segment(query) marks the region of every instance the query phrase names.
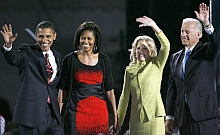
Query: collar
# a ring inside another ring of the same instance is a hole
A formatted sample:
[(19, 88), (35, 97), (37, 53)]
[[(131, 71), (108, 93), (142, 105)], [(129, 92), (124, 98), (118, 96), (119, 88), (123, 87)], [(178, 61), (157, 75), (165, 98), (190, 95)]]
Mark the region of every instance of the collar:
[(196, 45), (192, 46), (191, 48), (187, 48), (185, 45), (185, 50), (184, 54), (186, 54), (187, 50), (190, 49), (191, 51), (192, 53), (192, 51)]
[(53, 56), (53, 52), (50, 50), (47, 52), (44, 51), (42, 52), (45, 57), (46, 52), (47, 53), (49, 54), (49, 57), (52, 56)]

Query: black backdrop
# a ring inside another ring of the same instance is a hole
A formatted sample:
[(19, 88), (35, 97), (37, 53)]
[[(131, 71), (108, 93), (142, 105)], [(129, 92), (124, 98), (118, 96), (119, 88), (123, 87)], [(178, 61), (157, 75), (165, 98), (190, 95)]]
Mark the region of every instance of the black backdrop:
[[(200, 3), (205, 3), (209, 5), (210, 1), (208, 0), (180, 0), (176, 1), (170, 0), (163, 1), (165, 0), (137, 0), (135, 1), (131, 0), (127, 0), (127, 38), (127, 48), (131, 48), (131, 45), (136, 36), (137, 36), (141, 33), (148, 35), (154, 38), (157, 45), (160, 45), (156, 38), (153, 32), (150, 28), (138, 28), (138, 23), (135, 22), (135, 18), (141, 16), (146, 15), (154, 19), (160, 28), (161, 28), (168, 38), (171, 44), (171, 48), (170, 55), (184, 47), (181, 44), (180, 38), (179, 38), (182, 19), (189, 17), (196, 18), (194, 11), (198, 11)], [(220, 5), (220, 0), (214, 0), (210, 3), (212, 3), (212, 19), (215, 29), (220, 30), (220, 11), (219, 13)], [(161, 93), (164, 104), (165, 104), (167, 88), (168, 79), (169, 71), (169, 58), (164, 69), (162, 84), (161, 89)], [(217, 91), (220, 91), (220, 63), (220, 57), (217, 57), (216, 61), (217, 67), (216, 73)], [(128, 129), (129, 123), (128, 124), (129, 118), (129, 111), (127, 111), (127, 115), (126, 119), (122, 128), (122, 132)], [(201, 40), (203, 42), (207, 42), (206, 36), (203, 36)], [(220, 103), (220, 98), (219, 99), (219, 105)], [(219, 93), (219, 98), (220, 96), (220, 92)], [(161, 46), (157, 46), (158, 48)]]
[[(167, 36), (170, 41), (171, 45), (171, 49), (170, 54), (172, 54), (182, 48), (179, 36), (182, 19), (187, 17), (191, 17), (195, 18), (194, 10), (198, 10), (199, 4), (203, 2), (209, 5), (209, 0), (151, 0), (126, 0), (126, 19), (127, 17), (126, 24), (126, 40), (124, 41), (126, 45), (119, 53), (118, 61), (123, 61), (120, 65), (122, 67), (121, 72), (124, 72), (124, 68), (128, 63), (129, 57), (127, 49), (131, 48), (131, 44), (135, 37), (142, 33), (146, 34), (154, 38), (157, 44), (159, 45), (158, 41), (157, 41), (155, 36), (151, 29), (147, 28), (138, 28), (138, 23), (135, 22), (135, 18), (141, 16), (146, 15), (152, 18), (156, 21), (159, 26)], [(220, 8), (220, 0), (212, 0), (212, 4), (213, 10), (212, 15), (213, 23), (215, 27), (220, 34), (220, 12), (218, 11)], [(161, 92), (163, 100), (165, 104), (165, 99), (167, 88), (168, 77), (169, 69), (169, 60), (168, 60), (164, 70), (164, 74), (163, 76)], [(216, 59), (217, 68), (216, 73), (216, 81), (217, 91), (220, 91), (220, 59), (219, 55)], [(0, 11), (9, 10), (7, 5), (9, 5), (12, 1), (10, 0), (5, 3), (2, 3), (1, 9)], [(18, 4), (17, 9), (25, 9), (29, 7), (24, 4), (19, 4), (14, 3), (13, 6), (14, 8)], [(7, 70), (15, 70), (15, 68), (7, 66), (2, 66), (3, 70), (1, 71), (4, 72)], [(10, 80), (9, 76), (14, 76), (13, 72), (7, 72), (7, 76), (3, 76), (5, 80)], [(126, 130), (128, 127), (128, 121), (127, 119), (125, 126), (122, 130)], [(10, 85), (11, 89), (17, 89), (18, 86)], [(56, 5), (60, 5), (55, 2), (55, 3), (50, 3), (50, 7), (52, 5), (52, 7)], [(207, 40), (205, 36), (202, 39), (205, 43)], [(116, 96), (117, 98), (121, 95), (117, 92)], [(12, 80), (18, 82), (17, 77)], [(122, 83), (123, 76), (119, 77)], [(6, 65), (5, 61), (3, 61), (2, 65)], [(6, 15), (6, 17), (12, 17), (7, 15)], [(42, 0), (38, 1), (42, 3)], [(75, 2), (74, 5), (78, 5)], [(46, 13), (50, 13), (48, 10)], [(34, 0), (37, 1), (39, 0)], [(220, 99), (219, 102), (220, 104)]]

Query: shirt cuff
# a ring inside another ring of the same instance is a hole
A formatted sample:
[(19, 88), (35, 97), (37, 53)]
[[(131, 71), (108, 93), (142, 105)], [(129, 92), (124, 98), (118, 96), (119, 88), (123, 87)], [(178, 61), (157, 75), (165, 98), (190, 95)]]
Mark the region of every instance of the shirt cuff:
[(167, 117), (166, 115), (166, 120), (170, 120), (174, 121), (174, 117), (170, 115), (168, 115)]
[(12, 44), (10, 48), (7, 48), (5, 44), (4, 43), (3, 47), (5, 51), (11, 51), (12, 47)]
[(208, 35), (210, 35), (214, 32), (214, 28), (210, 23), (210, 27), (204, 27), (204, 29)]

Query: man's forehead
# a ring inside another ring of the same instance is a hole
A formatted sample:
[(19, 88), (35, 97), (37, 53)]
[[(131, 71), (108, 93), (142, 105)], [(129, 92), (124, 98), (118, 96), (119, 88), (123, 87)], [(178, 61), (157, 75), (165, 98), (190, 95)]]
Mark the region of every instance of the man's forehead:
[(53, 30), (50, 28), (39, 28), (37, 33), (40, 34), (41, 32), (41, 34), (45, 33), (50, 34), (52, 33), (53, 35)]
[(52, 31), (51, 33), (43, 32), (39, 32), (36, 34), (41, 35), (53, 35)]

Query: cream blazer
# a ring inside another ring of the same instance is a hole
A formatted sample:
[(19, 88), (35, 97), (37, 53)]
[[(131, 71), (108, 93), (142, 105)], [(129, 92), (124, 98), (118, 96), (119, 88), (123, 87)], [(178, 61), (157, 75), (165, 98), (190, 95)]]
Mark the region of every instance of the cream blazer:
[(132, 97), (131, 112), (131, 116), (132, 118), (132, 114), (136, 114), (138, 113), (140, 114), (138, 119), (143, 123), (147, 122), (150, 120), (160, 116), (166, 116), (165, 111), (160, 92), (163, 70), (164, 67), (168, 58), (169, 53), (170, 49), (170, 44), (167, 38), (162, 31), (160, 33), (156, 35), (159, 41), (160, 41), (161, 47), (157, 56), (157, 57), (146, 63), (147, 62), (138, 62), (134, 64), (127, 66), (125, 71), (124, 78), (124, 82), (121, 96), (120, 97), (118, 107), (118, 112), (119, 124), (122, 125), (126, 114), (126, 112), (128, 105), (130, 94), (130, 92)]

